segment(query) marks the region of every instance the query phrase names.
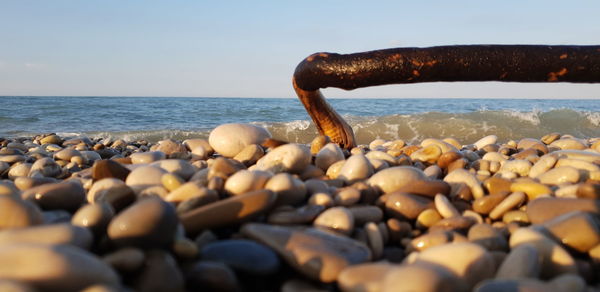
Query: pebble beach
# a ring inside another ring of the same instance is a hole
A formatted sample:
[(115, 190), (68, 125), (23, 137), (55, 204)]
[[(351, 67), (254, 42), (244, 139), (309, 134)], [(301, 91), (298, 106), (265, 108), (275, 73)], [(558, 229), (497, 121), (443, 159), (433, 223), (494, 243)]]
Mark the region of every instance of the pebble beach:
[(596, 291), (600, 290), (600, 138), (582, 138), (563, 133), (549, 133), (541, 137), (501, 140), (495, 135), (484, 136), (471, 145), (454, 138), (427, 138), (417, 141), (375, 139), (350, 150), (341, 149), (323, 136), (317, 136), (309, 143), (289, 143), (275, 139), (267, 129), (256, 125), (237, 123), (220, 125), (211, 130), (207, 139), (167, 139), (156, 142), (48, 134), (19, 138), (0, 138), (0, 291), (15, 291)]

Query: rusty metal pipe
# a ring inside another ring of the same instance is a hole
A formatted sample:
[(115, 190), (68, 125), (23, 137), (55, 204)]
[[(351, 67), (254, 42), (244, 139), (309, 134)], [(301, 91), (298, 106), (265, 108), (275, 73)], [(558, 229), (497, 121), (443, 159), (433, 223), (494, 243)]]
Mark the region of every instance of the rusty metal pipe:
[(297, 66), (293, 78), (293, 86), (299, 98), (321, 134), (329, 136), (332, 140), (346, 149), (356, 146), (353, 130), (325, 100), (319, 89), (333, 87), (349, 90), (371, 86), (391, 84), (443, 81), (447, 82), (462, 81), (544, 82), (600, 83), (600, 46), (558, 46), (536, 45), (461, 45), (423, 48), (396, 48), (351, 54), (317, 53), (306, 58)]

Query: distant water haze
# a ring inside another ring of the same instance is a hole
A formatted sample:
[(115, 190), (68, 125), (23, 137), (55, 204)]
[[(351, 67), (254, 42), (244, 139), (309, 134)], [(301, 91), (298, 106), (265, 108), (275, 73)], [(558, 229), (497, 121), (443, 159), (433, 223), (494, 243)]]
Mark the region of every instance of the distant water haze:
[[(298, 99), (249, 98), (192, 98), (170, 97), (16, 97), (0, 97), (0, 137), (20, 137), (52, 132), (65, 136), (78, 136), (122, 138), (128, 140), (143, 139), (153, 141), (169, 138), (180, 140), (191, 138), (207, 138), (211, 130), (218, 125), (226, 123), (253, 123), (267, 128), (275, 138), (300, 143), (309, 143), (318, 133)], [(472, 143), (484, 136), (494, 134), (502, 141), (527, 137), (538, 138), (552, 132), (573, 135), (580, 138), (600, 137), (600, 100), (512, 99), (370, 99), (329, 99), (330, 103), (350, 124), (354, 130), (359, 143), (368, 143), (374, 139), (381, 138), (388, 140), (401, 139), (412, 142), (428, 138), (440, 138), (453, 137), (465, 144)]]

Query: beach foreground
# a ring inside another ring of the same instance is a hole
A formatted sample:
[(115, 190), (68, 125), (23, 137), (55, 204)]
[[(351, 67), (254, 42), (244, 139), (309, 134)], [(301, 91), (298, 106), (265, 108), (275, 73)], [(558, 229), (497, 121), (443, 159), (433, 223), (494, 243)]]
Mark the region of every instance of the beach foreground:
[(250, 124), (225, 124), (213, 129), (208, 139), (164, 140), (154, 143), (45, 134), (30, 138), (0, 139), (0, 290), (21, 291), (435, 291), (591, 291), (600, 290), (600, 138), (576, 138), (564, 132), (503, 142), (493, 134), (468, 145), (455, 138), (421, 140), (416, 142), (376, 140), (346, 151), (319, 135), (308, 145), (277, 142), (266, 129)]

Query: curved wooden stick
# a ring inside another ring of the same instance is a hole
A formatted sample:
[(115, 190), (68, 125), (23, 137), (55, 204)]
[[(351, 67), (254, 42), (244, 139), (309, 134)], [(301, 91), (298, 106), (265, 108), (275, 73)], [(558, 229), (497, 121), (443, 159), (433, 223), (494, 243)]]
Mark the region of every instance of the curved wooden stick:
[(600, 82), (600, 46), (556, 46), (534, 45), (463, 45), (422, 48), (398, 48), (351, 54), (317, 53), (306, 58), (297, 66), (293, 78), (293, 86), (299, 98), (321, 134), (329, 136), (336, 143), (345, 148), (351, 148), (356, 145), (354, 134), (351, 128), (325, 100), (319, 89), (333, 87), (349, 90), (364, 87), (389, 84), (446, 81), (494, 81), (517, 82), (559, 82), (596, 83)]

